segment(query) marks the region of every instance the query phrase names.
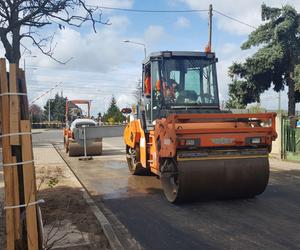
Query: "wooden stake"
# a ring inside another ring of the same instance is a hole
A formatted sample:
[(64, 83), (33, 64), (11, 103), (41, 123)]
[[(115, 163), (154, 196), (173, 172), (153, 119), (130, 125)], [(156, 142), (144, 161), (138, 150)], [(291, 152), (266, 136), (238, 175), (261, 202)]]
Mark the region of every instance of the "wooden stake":
[[(30, 119), (29, 112), (29, 108), (28, 97), (26, 96), (21, 96), (20, 101), (21, 99), (21, 120), (28, 120)], [(20, 88), (20, 92), (25, 93), (27, 93), (27, 88), (26, 84), (25, 71), (21, 69), (18, 69), (18, 78), (21, 82)]]
[[(14, 169), (13, 170), (14, 187), (14, 205), (20, 205), (19, 188), (18, 190), (19, 184), (18, 177), (18, 173), (17, 168), (20, 166), (15, 166), (10, 168)], [(21, 238), (21, 233), (20, 214), (20, 210), (19, 208), (15, 208), (14, 210), (13, 208), (14, 215), (15, 233), (14, 231), (15, 236), (15, 240), (20, 240)], [(12, 163), (17, 163), (17, 158), (14, 156), (12, 156)]]
[[(4, 168), (5, 195), (5, 206), (14, 206), (14, 186), (13, 179), (14, 181), (13, 171), (12, 167), (9, 166)], [(15, 236), (14, 213), (13, 209), (7, 209), (6, 212), (6, 228), (7, 250), (15, 250)], [(1, 100), (2, 118), (2, 134), (4, 135), (10, 133), (10, 107), (9, 96), (2, 96)], [(9, 92), (8, 85), (5, 59), (0, 59), (0, 93), (5, 93)], [(3, 153), (3, 163), (6, 164), (11, 163), (12, 161), (10, 142), (10, 137), (3, 137), (2, 140), (3, 150), (2, 155)]]
[[(10, 133), (18, 133), (19, 131), (20, 111), (20, 107), (19, 96), (17, 95), (13, 95), (11, 96), (10, 97)], [(8, 90), (12, 93), (18, 93), (19, 91), (18, 85), (17, 82), (17, 69), (16, 64), (10, 64), (9, 83), (10, 89)], [(12, 136), (10, 139), (10, 144), (13, 145), (20, 145), (20, 136)]]
[[(36, 204), (31, 206), (26, 207), (26, 224), (27, 228), (28, 250), (38, 250), (39, 243), (38, 240), (37, 219), (36, 208)], [(33, 163), (23, 164), (24, 191), (25, 199), (26, 204), (32, 202), (36, 202), (36, 191), (35, 174), (34, 167)], [(22, 149), (22, 161), (24, 162), (33, 160), (32, 145), (31, 135), (21, 135)], [(21, 120), (21, 132), (31, 132), (30, 120)]]

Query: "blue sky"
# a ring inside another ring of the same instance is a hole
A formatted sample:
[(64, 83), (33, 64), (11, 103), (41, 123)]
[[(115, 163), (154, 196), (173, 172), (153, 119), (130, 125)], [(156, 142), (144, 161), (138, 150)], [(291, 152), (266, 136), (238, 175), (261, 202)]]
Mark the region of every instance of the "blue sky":
[[(61, 86), (52, 92), (52, 96), (57, 92), (63, 91), (64, 95), (71, 99), (92, 99), (92, 113), (104, 112), (112, 95), (116, 97), (120, 107), (127, 106), (135, 102), (132, 94), (138, 81), (141, 77), (141, 62), (144, 56), (142, 47), (122, 42), (127, 39), (137, 42), (146, 43), (147, 52), (163, 50), (203, 50), (207, 42), (207, 12), (195, 13), (150, 14), (103, 10), (103, 20), (109, 19), (112, 24), (108, 26), (98, 25), (96, 35), (92, 30), (90, 25), (86, 24), (80, 29), (68, 27), (62, 31), (55, 28), (42, 30), (42, 35), (49, 35), (50, 31), (55, 31), (55, 41), (57, 45), (54, 56), (62, 60), (73, 58), (67, 65), (63, 66), (40, 54), (37, 50), (33, 49), (32, 53), (35, 57), (24, 56), (27, 66), (26, 70), (29, 94), (31, 101), (58, 82), (64, 82)], [(220, 95), (221, 102), (227, 100), (227, 90), (230, 80), (227, 75), (228, 67), (235, 61), (240, 61), (252, 54), (255, 50), (241, 51), (240, 46), (252, 29), (246, 26), (233, 21), (219, 15), (215, 14), (213, 18), (213, 48), (219, 59), (218, 72)], [(260, 17), (260, 7), (263, 2), (279, 7), (287, 3), (293, 5), (300, 12), (300, 0), (269, 0), (261, 1), (245, 0), (241, 1), (227, 0), (212, 0), (213, 8), (226, 14), (232, 16), (257, 27), (261, 22)], [(87, 0), (91, 4), (101, 6), (135, 9), (171, 10), (207, 9), (210, 2), (198, 0)], [(278, 96), (271, 91), (262, 96), (262, 105), (270, 109), (277, 109), (278, 103), (274, 100)], [(49, 95), (37, 101), (40, 106), (44, 105)], [(286, 108), (287, 100), (283, 93), (282, 106)], [(28, 46), (31, 44), (25, 41)]]

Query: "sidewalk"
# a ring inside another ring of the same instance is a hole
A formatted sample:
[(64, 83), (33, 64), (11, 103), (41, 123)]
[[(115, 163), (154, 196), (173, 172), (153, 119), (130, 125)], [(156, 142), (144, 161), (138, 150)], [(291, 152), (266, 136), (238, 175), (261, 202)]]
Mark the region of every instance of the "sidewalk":
[[(34, 153), (36, 169), (38, 194), (38, 199), (43, 199), (46, 201), (41, 207), (45, 225), (44, 231), (46, 241), (51, 245), (55, 241), (54, 249), (109, 249), (109, 244), (102, 230), (100, 225), (93, 214), (89, 206), (84, 199), (81, 185), (66, 165), (52, 145), (48, 147), (38, 148), (34, 148)], [(49, 240), (53, 235), (53, 239)]]
[(41, 133), (49, 130), (48, 128), (46, 129), (32, 129), (32, 133), (35, 134)]
[(280, 170), (285, 170), (300, 169), (300, 162), (292, 162), (279, 159), (273, 158), (269, 158), (270, 166), (272, 168)]
[[(83, 192), (82, 187), (78, 181), (54, 148), (50, 143), (48, 147), (33, 148), (35, 161), (38, 193), (37, 194), (37, 199), (44, 199), (45, 203), (40, 204), (44, 223), (44, 241), (49, 248), (53, 249), (84, 249), (110, 249), (109, 243), (103, 232), (100, 224), (97, 220), (83, 196)], [(5, 237), (4, 233), (5, 225), (5, 221), (4, 214), (0, 215), (0, 246), (5, 246)], [(0, 201), (3, 202), (4, 193), (3, 172), (0, 168)]]

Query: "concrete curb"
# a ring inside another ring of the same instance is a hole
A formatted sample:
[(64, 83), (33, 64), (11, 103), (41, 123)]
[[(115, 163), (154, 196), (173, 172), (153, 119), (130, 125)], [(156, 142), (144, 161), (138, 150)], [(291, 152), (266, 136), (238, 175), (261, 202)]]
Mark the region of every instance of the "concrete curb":
[(86, 201), (90, 207), (93, 213), (99, 222), (108, 241), (109, 241), (110, 247), (114, 250), (124, 250), (124, 248), (115, 233), (112, 226), (106, 217), (97, 206), (89, 194), (85, 187), (81, 181), (76, 175), (73, 170), (69, 166), (62, 156), (59, 151), (55, 146), (56, 145), (52, 145), (66, 165), (67, 166), (78, 181), (82, 187), (81, 191), (83, 192), (83, 197)]
[(105, 235), (107, 238), (112, 249), (115, 250), (123, 250), (124, 248), (115, 234), (111, 225), (105, 216), (96, 205), (94, 201), (90, 198), (89, 194), (83, 188), (83, 196), (87, 203), (88, 203), (97, 219), (101, 225)]

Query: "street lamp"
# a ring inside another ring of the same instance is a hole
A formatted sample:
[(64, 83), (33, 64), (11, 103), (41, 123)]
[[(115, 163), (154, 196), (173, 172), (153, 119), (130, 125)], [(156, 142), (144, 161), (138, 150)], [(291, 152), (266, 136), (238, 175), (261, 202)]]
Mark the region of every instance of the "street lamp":
[(144, 55), (146, 59), (147, 52), (146, 54), (146, 45), (142, 43), (132, 41), (128, 40), (124, 40), (123, 42), (128, 43), (130, 43), (138, 45), (143, 46), (144, 50)]

